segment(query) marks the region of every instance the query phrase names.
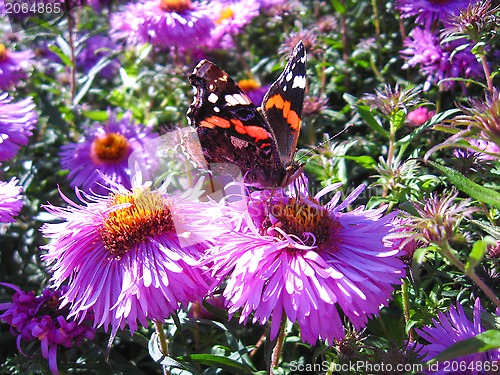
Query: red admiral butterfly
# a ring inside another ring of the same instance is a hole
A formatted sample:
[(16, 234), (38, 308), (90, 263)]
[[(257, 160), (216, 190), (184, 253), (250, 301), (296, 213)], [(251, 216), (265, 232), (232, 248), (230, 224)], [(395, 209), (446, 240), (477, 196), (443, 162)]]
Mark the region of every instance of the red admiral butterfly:
[(283, 72), (270, 88), (263, 100), (261, 107), (257, 108), (237, 84), (227, 73), (210, 61), (202, 60), (188, 78), (195, 89), (195, 97), (187, 113), (189, 124), (196, 128), (204, 157), (208, 165), (233, 163), (240, 169), (247, 185), (262, 188), (284, 187), (293, 181), (303, 169), (303, 165), (293, 161), (301, 126), (301, 116), (306, 83), (306, 52), (301, 40), (296, 46)]

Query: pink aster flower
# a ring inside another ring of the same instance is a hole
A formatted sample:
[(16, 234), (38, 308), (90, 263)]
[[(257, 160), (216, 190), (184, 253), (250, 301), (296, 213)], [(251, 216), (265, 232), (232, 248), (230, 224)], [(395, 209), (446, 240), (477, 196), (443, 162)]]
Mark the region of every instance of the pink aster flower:
[(407, 118), (408, 123), (412, 126), (417, 127), (422, 125), (432, 118), (434, 116), (435, 112), (431, 110), (430, 110), (426, 107), (419, 107), (414, 110), (408, 113)]
[(435, 20), (440, 20), (446, 22), (447, 19), (454, 15), (458, 15), (460, 11), (466, 9), (470, 3), (474, 3), (474, 0), (396, 0), (396, 7), (401, 13), (401, 18), (407, 18), (416, 16), (416, 21), (421, 24), (430, 27)]
[(237, 1), (225, 0), (211, 2), (211, 7), (212, 15), (215, 25), (211, 33), (210, 44), (211, 48), (230, 48), (234, 47), (234, 43), (232, 36), (241, 33), (244, 29), (253, 19), (259, 15), (260, 6), (259, 2), (252, 0), (239, 0)]
[(19, 179), (13, 178), (8, 182), (0, 181), (0, 223), (8, 223), (16, 221), (13, 217), (17, 215), (23, 206), (21, 191), (22, 193), (22, 187), (17, 185)]
[(114, 186), (111, 194), (107, 197), (76, 192), (81, 204), (73, 202), (63, 196), (69, 207), (45, 206), (46, 210), (64, 221), (56, 224), (45, 224), (42, 228), (42, 234), (51, 241), (43, 248), (48, 251), (42, 257), (47, 263), (52, 274), (51, 282), (56, 289), (67, 282), (68, 288), (62, 294), (62, 306), (69, 306), (70, 315), (82, 319), (90, 313), (94, 315), (94, 326), (112, 327), (112, 334), (128, 325), (132, 332), (137, 330), (138, 322), (147, 328), (148, 319), (163, 320), (182, 305), (199, 300), (207, 293), (208, 285), (198, 265), (200, 257), (205, 248), (204, 242), (192, 233), (189, 223), (198, 219), (202, 205), (189, 201), (183, 197), (174, 198), (166, 196), (163, 190), (152, 190), (147, 183), (129, 190), (119, 185)]
[[(410, 37), (404, 41), (405, 49), (400, 52), (407, 61), (403, 67), (404, 68), (419, 66), (419, 68), (423, 74), (428, 77), (424, 86), (424, 90), (428, 90), (432, 84), (435, 84), (444, 79), (453, 77), (470, 78), (481, 77), (483, 73), (481, 65), (471, 51), (472, 46), (456, 51), (454, 50), (463, 43), (459, 40), (444, 44), (440, 43), (439, 37), (428, 30), (416, 28), (411, 33)], [(442, 83), (445, 90), (453, 89), (454, 85), (454, 81), (447, 81)]]
[(34, 110), (35, 106), (31, 97), (22, 100), (14, 104), (7, 93), (0, 92), (0, 161), (4, 161), (12, 159), (17, 153), (21, 146), (27, 145), (28, 139), (32, 134), (32, 132), (38, 120), (38, 116)]
[(25, 292), (15, 285), (4, 283), (0, 284), (11, 288), (16, 291), (12, 298), (12, 302), (0, 303), (0, 310), (4, 310), (0, 317), (1, 321), (10, 325), (10, 332), (17, 337), (17, 347), (20, 353), (24, 355), (21, 345), (23, 341), (27, 342), (39, 340), (42, 356), (48, 360), (50, 369), (54, 375), (59, 374), (58, 367), (57, 352), (59, 347), (69, 348), (80, 345), (84, 339), (93, 340), (96, 331), (84, 322), (78, 323), (68, 318), (68, 309), (61, 309), (59, 299), (65, 288), (57, 290), (44, 289), (38, 297), (33, 291)]
[(16, 52), (8, 50), (5, 45), (0, 43), (0, 90), (5, 90), (9, 89), (16, 84), (22, 79), (26, 78), (26, 69), (32, 65), (32, 60), (34, 57), (34, 53), (30, 50)]
[(234, 219), (232, 228), (216, 237), (216, 245), (207, 251), (207, 262), (211, 267), (213, 277), (221, 279), (227, 276), (227, 282), (223, 294), (230, 315), (240, 310), (240, 323), (246, 323), (252, 315), (252, 321), (264, 324), (272, 317), (271, 330), (271, 340), (277, 335), (282, 319), (286, 318), (299, 324), (303, 341), (314, 345), (318, 339), (326, 340), (330, 343), (345, 336), (342, 320), (339, 314), (339, 308), (358, 330), (364, 327), (370, 317), (378, 314), (381, 305), (386, 305), (391, 296), (394, 284), (400, 284), (400, 279), (405, 275), (403, 262), (397, 258), (400, 250), (390, 247), (391, 242), (382, 240), (391, 231), (394, 214), (383, 216), (384, 207), (372, 211), (361, 206), (349, 212), (342, 212), (363, 192), (364, 186), (358, 187), (340, 204), (341, 192), (336, 193), (328, 204), (323, 205), (318, 202), (320, 198), (341, 185), (336, 184), (312, 197), (306, 195), (306, 185), (300, 182), (297, 192), (279, 190), (254, 192), (248, 197), (246, 209), (229, 206), (225, 220)]
[(201, 2), (192, 2), (188, 0), (146, 0), (142, 2), (129, 3), (124, 11), (112, 15), (111, 22), (111, 27), (116, 38), (125, 38), (129, 44), (134, 45), (140, 43), (150, 43), (154, 46), (162, 48), (174, 47), (187, 49), (203, 45), (207, 40), (214, 25), (210, 17), (207, 5)]
[[(68, 178), (72, 187), (78, 187), (87, 192), (91, 191), (106, 195), (110, 191), (106, 188), (110, 180), (123, 185), (127, 188), (131, 188), (130, 173), (128, 159), (132, 152), (142, 149), (147, 141), (155, 138), (151, 128), (136, 124), (131, 118), (131, 112), (126, 112), (119, 121), (117, 111), (108, 110), (109, 117), (105, 124), (95, 124), (85, 132), (80, 142), (68, 144), (62, 147), (60, 154), (62, 168), (69, 170)], [(147, 160), (149, 168), (154, 164), (153, 160)]]
[[(425, 361), (429, 360), (435, 357), (441, 352), (456, 343), (473, 337), (483, 332), (481, 321), (481, 314), (482, 310), (479, 298), (475, 302), (474, 309), (473, 322), (468, 319), (461, 305), (457, 302), (456, 308), (452, 305), (447, 313), (438, 313), (438, 319), (433, 319), (433, 326), (424, 327), (423, 329), (416, 329), (416, 332), (424, 339), (428, 341), (428, 344), (424, 345), (422, 350), (422, 354), (426, 354)], [(496, 362), (500, 361), (500, 349), (495, 349), (486, 352), (478, 353), (456, 358), (449, 362), (449, 368), (460, 370), (451, 372), (443, 370), (443, 368), (446, 362), (440, 362), (438, 371), (431, 373), (434, 375), (443, 375), (447, 374), (456, 375), (476, 375), (488, 373), (488, 371), (483, 372), (478, 366), (468, 366), (469, 364), (484, 363), (492, 364)], [(454, 365), (455, 361), (457, 366)]]

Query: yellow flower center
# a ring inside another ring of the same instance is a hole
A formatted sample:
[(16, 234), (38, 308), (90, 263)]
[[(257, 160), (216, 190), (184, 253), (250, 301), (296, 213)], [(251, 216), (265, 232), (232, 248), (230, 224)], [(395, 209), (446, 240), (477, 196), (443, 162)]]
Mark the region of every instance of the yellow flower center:
[(221, 24), (224, 20), (229, 19), (234, 17), (234, 12), (230, 6), (226, 6), (221, 12), (218, 19), (217, 19), (215, 23), (217, 24)]
[(115, 164), (125, 160), (128, 156), (130, 145), (126, 137), (118, 133), (108, 133), (100, 137), (97, 137), (92, 144), (91, 149), (91, 158), (95, 164)]
[[(308, 232), (313, 234), (316, 240), (314, 245), (319, 245), (327, 241), (336, 228), (339, 228), (340, 225), (330, 217), (327, 210), (322, 205), (308, 203), (301, 200), (291, 199), (288, 204), (283, 204), (272, 206), (272, 215), (279, 221), (273, 226), (279, 228), (287, 234), (292, 234), (303, 240), (307, 238), (304, 233)], [(281, 235), (277, 230), (275, 233), (279, 238)]]
[(250, 91), (258, 89), (261, 87), (259, 83), (254, 79), (243, 79), (239, 81), (238, 84), (243, 91)]
[(7, 57), (7, 50), (4, 44), (0, 43), (0, 62), (5, 60)]
[(170, 209), (166, 198), (156, 191), (152, 191), (147, 188), (139, 188), (128, 194), (116, 194), (112, 196), (109, 207), (125, 204), (130, 204), (128, 207), (120, 208), (110, 213), (104, 221), (100, 231), (101, 237), (105, 248), (109, 253), (112, 259), (119, 260), (125, 254), (135, 246), (146, 241), (150, 237), (175, 230)]
[(191, 0), (160, 0), (160, 8), (165, 11), (168, 12), (172, 12), (181, 13), (192, 8)]

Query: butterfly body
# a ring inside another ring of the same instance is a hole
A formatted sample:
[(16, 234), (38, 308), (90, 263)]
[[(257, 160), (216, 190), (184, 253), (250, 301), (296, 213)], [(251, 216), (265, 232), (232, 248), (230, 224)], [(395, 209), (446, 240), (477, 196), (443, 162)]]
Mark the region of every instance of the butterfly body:
[(204, 60), (199, 63), (189, 78), (196, 91), (194, 100), (187, 114), (190, 125), (195, 126), (205, 161), (212, 169), (232, 163), (239, 168), (247, 185), (262, 188), (283, 187), (290, 183), (302, 169), (302, 165), (293, 161), (300, 131), (302, 109), (305, 87), (306, 54), (303, 44), (299, 41), (283, 72), (270, 88), (266, 95), (260, 108), (256, 107), (231, 77), (214, 63)]

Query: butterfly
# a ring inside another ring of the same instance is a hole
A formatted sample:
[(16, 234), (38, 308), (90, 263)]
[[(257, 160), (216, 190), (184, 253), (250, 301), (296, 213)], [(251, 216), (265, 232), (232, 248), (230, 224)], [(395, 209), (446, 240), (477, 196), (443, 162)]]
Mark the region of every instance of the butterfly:
[(295, 47), (284, 70), (278, 78), (270, 87), (264, 98), (260, 108), (256, 107), (233, 79), (223, 70), (215, 64), (207, 60), (202, 60), (188, 78), (195, 89), (194, 99), (187, 113), (188, 123), (196, 129), (204, 159), (211, 169), (219, 165), (233, 164), (240, 170), (246, 185), (263, 189), (288, 186), (302, 171), (304, 165), (294, 161), (301, 125), (301, 117), (306, 84), (306, 54), (304, 45), (301, 40)]

